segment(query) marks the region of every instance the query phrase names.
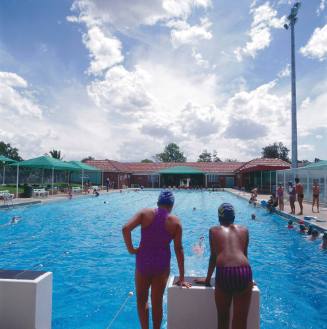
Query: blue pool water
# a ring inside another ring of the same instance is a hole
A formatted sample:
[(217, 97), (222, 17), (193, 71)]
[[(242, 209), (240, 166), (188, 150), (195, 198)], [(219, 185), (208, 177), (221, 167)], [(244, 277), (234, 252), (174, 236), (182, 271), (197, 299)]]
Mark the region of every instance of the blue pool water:
[[(121, 233), (121, 227), (139, 208), (155, 206), (158, 192), (150, 191), (117, 193), (102, 195), (98, 198), (89, 197), (4, 211), (0, 211), (0, 258), (1, 268), (16, 269), (29, 269), (33, 267), (54, 272), (53, 317), (53, 329), (105, 329), (116, 312), (130, 291), (134, 291), (133, 275), (134, 271), (134, 259), (126, 252)], [(248, 226), (250, 231), (250, 242), (249, 255), (254, 273), (254, 277), (261, 291), (261, 321), (263, 329), (327, 329), (327, 253), (319, 250), (319, 242), (310, 242), (293, 230), (287, 230), (285, 221), (275, 215), (268, 215), (263, 209), (253, 209), (244, 201), (226, 192), (177, 192), (175, 213), (181, 218), (184, 230), (184, 245), (186, 257), (186, 273), (190, 275), (205, 275), (207, 267), (208, 244), (206, 240), (206, 251), (204, 257), (199, 257), (192, 254), (192, 245), (203, 235), (207, 236), (208, 229), (217, 223), (216, 213), (218, 205), (223, 202), (231, 202), (236, 208), (238, 223)], [(112, 327), (118, 329), (139, 329), (134, 297), (132, 297)], [(14, 215), (22, 216), (22, 221), (15, 225), (6, 225)], [(173, 257), (172, 266), (172, 273), (177, 274), (177, 263)], [(255, 211), (259, 221), (251, 221), (250, 216)], [(136, 244), (140, 236), (138, 231), (134, 236)]]

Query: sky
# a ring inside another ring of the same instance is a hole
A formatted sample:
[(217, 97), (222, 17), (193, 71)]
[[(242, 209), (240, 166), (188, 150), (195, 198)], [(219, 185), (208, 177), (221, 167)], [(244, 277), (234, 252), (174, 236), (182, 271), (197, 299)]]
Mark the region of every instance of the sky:
[[(291, 147), (290, 48), (290, 32), (283, 28), (294, 1), (284, 0), (120, 0), (0, 0), (0, 139), (18, 148), (24, 159), (39, 156), (53, 149), (61, 150), (65, 160), (79, 160), (87, 156), (124, 161), (139, 161), (161, 152), (166, 144), (176, 141), (190, 161), (195, 160), (204, 149), (211, 151), (216, 150), (220, 159), (231, 158), (244, 161), (261, 156), (262, 147), (274, 142), (281, 142)], [(296, 29), (296, 39), (299, 158), (310, 160), (316, 158), (327, 159), (327, 0), (303, 0)]]

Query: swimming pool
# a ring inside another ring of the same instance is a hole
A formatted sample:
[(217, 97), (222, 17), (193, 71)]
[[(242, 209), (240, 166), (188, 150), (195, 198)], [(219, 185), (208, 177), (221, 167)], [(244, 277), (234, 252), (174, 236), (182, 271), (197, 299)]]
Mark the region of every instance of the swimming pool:
[[(40, 205), (18, 208), (7, 211), (0, 211), (0, 239), (1, 243), (0, 256), (1, 268), (14, 269), (29, 269), (33, 267), (54, 272), (53, 313), (53, 329), (105, 329), (125, 299), (129, 291), (134, 291), (134, 259), (126, 251), (121, 234), (121, 226), (134, 212), (143, 207), (154, 207), (159, 191), (143, 191), (105, 194), (98, 198), (88, 197)], [(206, 275), (208, 252), (207, 240), (205, 256), (201, 257), (192, 254), (192, 245), (203, 235), (207, 236), (208, 229), (217, 222), (216, 214), (218, 205), (223, 202), (231, 202), (236, 208), (237, 222), (248, 226), (250, 231), (250, 241), (249, 256), (253, 267), (254, 277), (261, 290), (261, 321), (262, 329), (327, 329), (327, 253), (319, 250), (319, 242), (309, 242), (295, 231), (286, 229), (286, 222), (274, 215), (268, 215), (263, 209), (253, 209), (243, 200), (227, 192), (190, 192), (183, 191), (175, 193), (176, 199), (175, 213), (181, 218), (184, 230), (184, 244), (186, 259), (186, 273), (190, 275)], [(118, 329), (133, 329), (138, 328), (135, 297), (132, 297), (112, 327)], [(16, 225), (6, 225), (14, 215), (21, 216), (23, 220)], [(177, 274), (177, 264), (173, 257), (172, 273)], [(250, 221), (250, 215), (255, 212), (259, 221)], [(135, 236), (135, 242), (139, 237), (139, 233)]]

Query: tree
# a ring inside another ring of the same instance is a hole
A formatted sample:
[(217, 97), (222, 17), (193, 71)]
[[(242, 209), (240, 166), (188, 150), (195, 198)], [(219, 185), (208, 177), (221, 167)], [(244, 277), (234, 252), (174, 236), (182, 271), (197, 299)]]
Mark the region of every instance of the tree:
[(87, 157), (82, 159), (81, 162), (85, 163), (86, 162), (89, 160), (95, 160), (95, 158), (91, 156), (89, 156)]
[(50, 151), (49, 152), (52, 158), (59, 159), (57, 160), (61, 160), (64, 158), (61, 156), (61, 152), (60, 150), (56, 150), (54, 149)]
[(162, 153), (157, 154), (155, 157), (156, 160), (160, 162), (186, 162), (187, 159), (186, 158), (183, 153), (184, 152), (181, 152), (179, 147), (178, 145), (174, 143), (171, 143), (167, 145)]
[(6, 144), (5, 142), (1, 141), (0, 142), (0, 155), (2, 155), (8, 158), (18, 161), (22, 161), (22, 159), (20, 156), (18, 152), (19, 152), (17, 148), (12, 147), (9, 143)]
[(275, 143), (267, 146), (262, 149), (262, 157), (265, 158), (278, 158), (283, 160), (289, 162), (288, 153), (289, 155), (289, 149), (284, 145), (280, 142), (281, 143)]
[(214, 150), (212, 156), (212, 161), (215, 162), (222, 162), (220, 158), (217, 156), (217, 152), (218, 151)]
[(210, 153), (206, 150), (204, 150), (199, 156), (198, 160), (196, 161), (201, 162), (212, 162), (212, 157), (211, 153)]
[(144, 159), (140, 161), (142, 162), (140, 163), (152, 163), (155, 162), (149, 159)]
[(237, 159), (227, 158), (226, 160), (225, 158), (225, 162), (230, 162), (228, 163), (234, 162), (238, 162), (238, 160)]

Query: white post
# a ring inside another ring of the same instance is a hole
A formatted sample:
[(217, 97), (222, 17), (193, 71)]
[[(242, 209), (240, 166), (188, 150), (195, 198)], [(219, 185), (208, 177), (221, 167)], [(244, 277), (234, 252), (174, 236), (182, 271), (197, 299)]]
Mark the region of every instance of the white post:
[(82, 169), (82, 192), (83, 194), (84, 186), (84, 169)]
[(309, 175), (307, 172), (307, 201), (310, 201), (310, 194), (309, 179)]
[(52, 195), (54, 195), (54, 168), (52, 168)]
[(2, 185), (5, 185), (5, 163), (3, 160), (3, 181)]
[(20, 197), (19, 196), (19, 163), (17, 166), (16, 181), (16, 198)]
[(104, 173), (102, 170), (101, 176), (102, 174), (101, 178), (102, 176), (101, 180), (102, 184), (102, 189), (104, 185)]

